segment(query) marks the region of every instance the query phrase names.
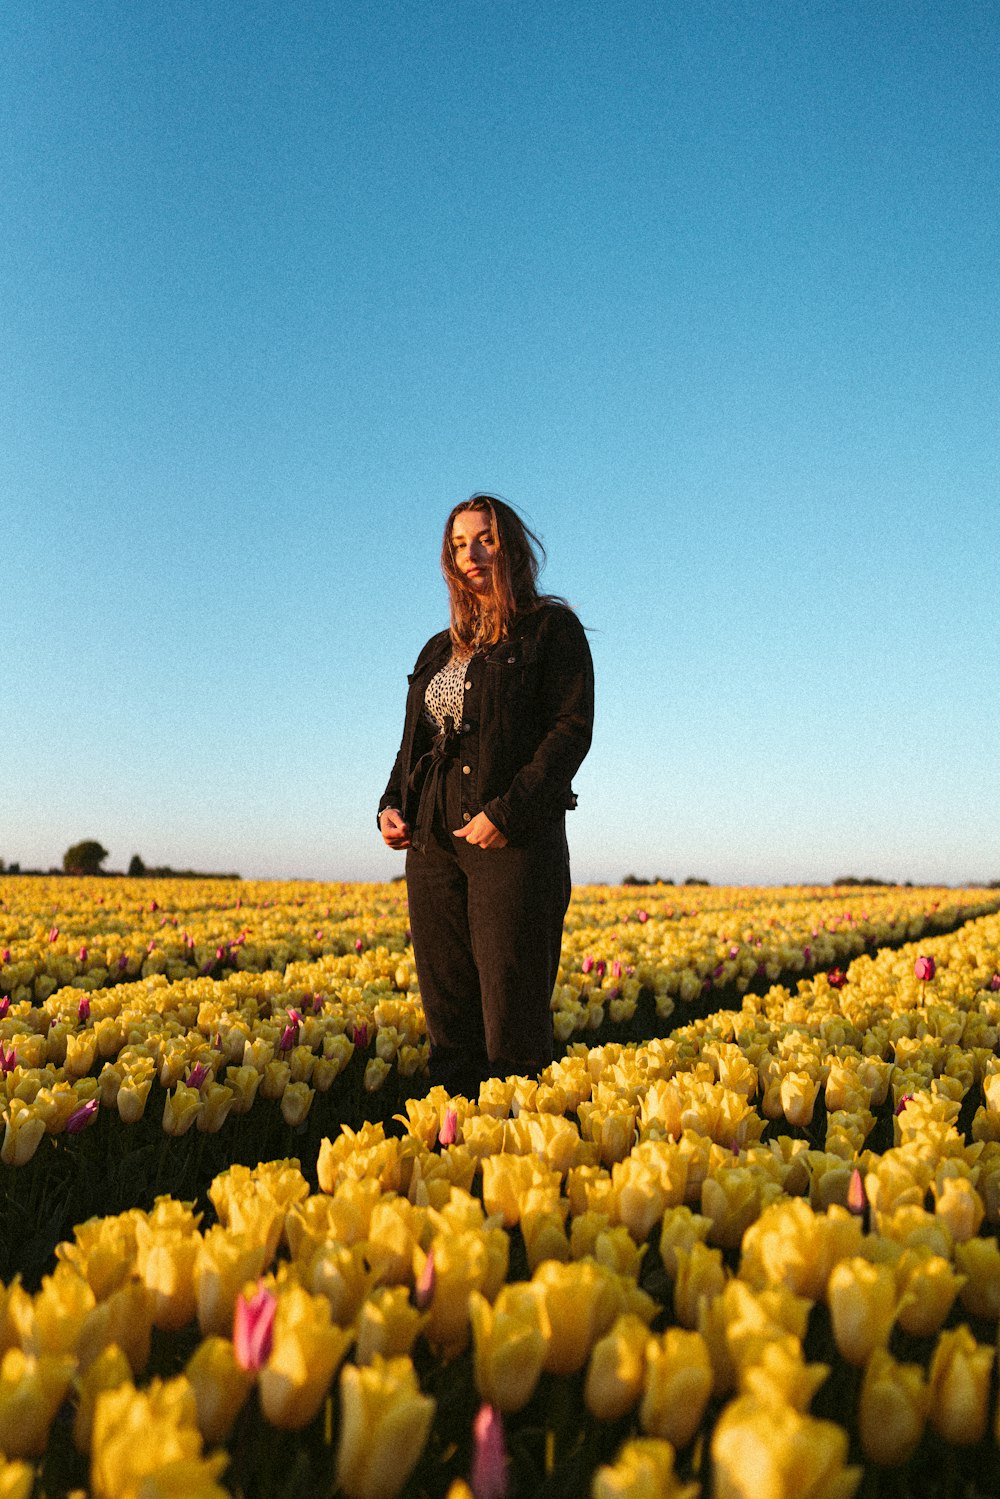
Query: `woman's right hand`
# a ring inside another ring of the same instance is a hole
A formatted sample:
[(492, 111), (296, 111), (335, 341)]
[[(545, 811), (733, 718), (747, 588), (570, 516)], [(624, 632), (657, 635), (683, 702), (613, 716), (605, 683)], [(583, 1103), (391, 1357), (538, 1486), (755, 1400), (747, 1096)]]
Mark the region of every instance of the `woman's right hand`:
[(388, 807), (379, 816), (379, 826), (384, 841), (390, 848), (398, 850), (407, 849), (410, 845), (410, 830), (399, 811)]

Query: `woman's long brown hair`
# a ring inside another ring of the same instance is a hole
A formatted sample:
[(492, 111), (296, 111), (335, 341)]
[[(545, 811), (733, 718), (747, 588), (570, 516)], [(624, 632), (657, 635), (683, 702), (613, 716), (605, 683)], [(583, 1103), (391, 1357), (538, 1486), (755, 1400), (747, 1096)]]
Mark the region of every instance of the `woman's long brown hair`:
[[(441, 561), (442, 571), (449, 590), (452, 640), (460, 649), (475, 650), (495, 644), (507, 636), (516, 616), (533, 611), (545, 603), (565, 601), (537, 592), (537, 578), (545, 557), (544, 545), (509, 504), (490, 494), (477, 493), (453, 508), (445, 525)], [(471, 589), (456, 566), (452, 538), (452, 529), (456, 516), (466, 512), (480, 512), (488, 515), (497, 547), (490, 573), (489, 591), (481, 595)]]

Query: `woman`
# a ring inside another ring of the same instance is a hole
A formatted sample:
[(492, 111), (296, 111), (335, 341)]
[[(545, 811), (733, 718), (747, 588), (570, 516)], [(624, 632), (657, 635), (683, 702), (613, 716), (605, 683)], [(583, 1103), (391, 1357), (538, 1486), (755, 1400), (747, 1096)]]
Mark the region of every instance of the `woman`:
[(377, 815), (382, 838), (393, 849), (407, 849), (406, 872), (412, 940), (431, 1048), (431, 1079), (474, 1098), (483, 1077), (537, 1073), (552, 1060), (551, 1001), (571, 887), (564, 812), (577, 804), (570, 782), (590, 746), (593, 715), (593, 667), (585, 633), (575, 614), (563, 601), (537, 592), (540, 543), (510, 506), (490, 495), (476, 494), (453, 509), (445, 526), (441, 565), (449, 592), (451, 625), (425, 644), (410, 675), (402, 742)]

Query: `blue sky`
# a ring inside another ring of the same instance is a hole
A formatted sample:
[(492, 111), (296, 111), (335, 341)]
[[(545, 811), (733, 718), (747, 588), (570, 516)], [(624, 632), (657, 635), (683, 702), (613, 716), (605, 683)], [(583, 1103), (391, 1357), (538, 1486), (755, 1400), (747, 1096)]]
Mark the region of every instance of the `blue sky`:
[(734, 882), (824, 880), (846, 873), (949, 882), (1000, 877), (1000, 805), (994, 736), (999, 682), (994, 570), (998, 527), (998, 11), (990, 3), (750, 3), (413, 0), (397, 4), (11, 0), (0, 20), (0, 148), (6, 211), (0, 250), (0, 495), (4, 663), (0, 753), (0, 858), (48, 867), (79, 837), (99, 837), (120, 869), (130, 858), (269, 876), (389, 878), (402, 862), (378, 842), (373, 813), (398, 741), (406, 673), (423, 640), (446, 621), (438, 558), (442, 520), (457, 498), (488, 488), (521, 506), (547, 542), (546, 587), (569, 597), (590, 629), (598, 682), (598, 723), (569, 830), (575, 878), (619, 880), (627, 871)]

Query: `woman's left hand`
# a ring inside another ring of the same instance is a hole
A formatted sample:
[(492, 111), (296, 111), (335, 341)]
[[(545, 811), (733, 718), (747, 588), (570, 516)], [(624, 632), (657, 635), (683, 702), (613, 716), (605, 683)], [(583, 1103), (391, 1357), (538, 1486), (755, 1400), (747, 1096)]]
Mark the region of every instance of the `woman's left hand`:
[(505, 847), (508, 840), (484, 813), (480, 812), (461, 828), (454, 831), (453, 836), (465, 839), (467, 843), (485, 849)]

